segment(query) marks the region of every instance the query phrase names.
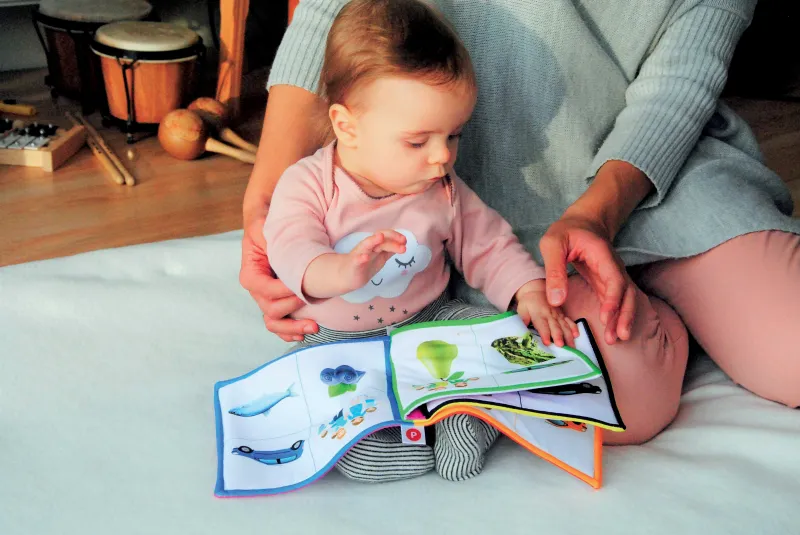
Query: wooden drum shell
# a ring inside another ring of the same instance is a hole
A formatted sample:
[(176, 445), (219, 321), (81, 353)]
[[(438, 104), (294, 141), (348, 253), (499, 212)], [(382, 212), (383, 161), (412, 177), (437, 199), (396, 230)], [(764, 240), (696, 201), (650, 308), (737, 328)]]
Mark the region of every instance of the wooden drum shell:
[[(159, 62), (133, 61), (127, 59), (99, 56), (104, 81), (109, 112), (114, 117), (123, 121), (131, 121), (141, 124), (158, 124), (166, 114), (173, 110), (184, 107), (193, 99), (197, 85), (199, 73), (198, 58), (194, 57)], [(127, 83), (129, 96), (133, 104), (133, 116), (129, 118), (125, 83)], [(125, 78), (123, 83), (123, 69)]]
[(145, 0), (42, 0), (32, 11), (33, 23), (47, 59), (48, 71), (46, 82), (56, 94), (94, 104), (103, 97), (102, 77), (98, 57), (92, 53), (91, 46), (95, 34), (100, 27), (116, 21), (140, 21), (148, 18), (152, 12), (152, 6)]
[[(47, 48), (47, 58), (50, 84), (58, 93), (70, 98), (79, 99), (87, 92), (93, 97), (101, 87), (99, 63), (96, 56), (91, 51), (89, 45), (93, 34), (88, 32), (75, 32), (69, 33), (63, 29), (55, 28), (49, 25), (42, 25), (45, 40)], [(82, 78), (78, 61), (79, 57), (86, 59), (88, 79)]]

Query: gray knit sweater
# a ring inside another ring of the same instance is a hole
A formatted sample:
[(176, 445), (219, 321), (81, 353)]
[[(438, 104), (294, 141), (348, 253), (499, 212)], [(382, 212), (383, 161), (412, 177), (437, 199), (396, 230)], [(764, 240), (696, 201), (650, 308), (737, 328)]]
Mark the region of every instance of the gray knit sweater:
[[(778, 229), (800, 233), (800, 220), (791, 219), (792, 200), (781, 179), (763, 165), (761, 155), (750, 128), (718, 99), (735, 46), (751, 19), (756, 0), (435, 0), (437, 6), (453, 24), (471, 54), (477, 73), (480, 99), (462, 139), (456, 171), (490, 205), (504, 215), (539, 262), (538, 241), (547, 228), (586, 188), (599, 166), (611, 159), (627, 161), (644, 171), (655, 186), (654, 193), (637, 208), (616, 238), (616, 247), (628, 265), (697, 254), (738, 235), (757, 230)], [(292, 84), (312, 91), (316, 89), (327, 32), (336, 13), (347, 0), (302, 0), (277, 54), (267, 85)]]

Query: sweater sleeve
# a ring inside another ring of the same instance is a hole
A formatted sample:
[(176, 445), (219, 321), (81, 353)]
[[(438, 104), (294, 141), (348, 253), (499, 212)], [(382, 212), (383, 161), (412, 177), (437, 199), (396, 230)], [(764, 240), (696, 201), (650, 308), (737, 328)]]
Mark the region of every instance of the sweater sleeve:
[(267, 245), (267, 254), (271, 267), (279, 279), (296, 295), (307, 303), (321, 301), (304, 295), (302, 291), (302, 282), (308, 267), (312, 261), (323, 254), (335, 252), (332, 246), (324, 224), (328, 203), (325, 196), (321, 170), (302, 161), (287, 168), (276, 186), (264, 226), (264, 235)]
[(627, 90), (625, 106), (617, 117), (614, 126), (593, 160), (590, 177), (608, 160), (621, 160), (630, 163), (646, 174), (655, 186), (655, 193), (644, 200), (640, 207), (654, 206), (661, 202), (715, 110), (720, 95), (727, 80), (727, 71), (738, 41), (751, 20), (756, 0), (693, 0), (691, 7), (677, 12), (642, 65), (636, 77)]
[(273, 62), (267, 83), (268, 90), (274, 85), (291, 85), (303, 88), (316, 94), (328, 33), (336, 16), (348, 0), (304, 0), (296, 6), (292, 21), (285, 33)]
[(465, 280), (471, 287), (481, 290), (489, 301), (500, 311), (507, 310), (518, 289), (531, 280), (545, 278), (544, 269), (538, 265), (517, 238), (508, 222), (498, 213), (487, 205), (458, 177), (452, 174), (454, 209), (451, 236), (446, 245), (448, 253), (456, 269), (463, 274)]

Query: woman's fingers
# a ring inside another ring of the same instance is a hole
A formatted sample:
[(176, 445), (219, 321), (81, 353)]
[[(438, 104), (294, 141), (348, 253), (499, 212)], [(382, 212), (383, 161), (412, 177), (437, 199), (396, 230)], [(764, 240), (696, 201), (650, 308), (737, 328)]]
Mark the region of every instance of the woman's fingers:
[(285, 319), (273, 320), (264, 315), (264, 323), (266, 328), (271, 332), (277, 335), (285, 341), (299, 341), (303, 339), (303, 335), (307, 332), (309, 333), (316, 332), (316, 326), (314, 322), (310, 320), (301, 320)]
[(560, 306), (565, 302), (567, 293), (567, 259), (568, 251), (565, 242), (565, 240), (553, 234), (546, 234), (540, 241), (540, 250), (542, 254), (544, 264), (546, 279), (546, 292), (548, 303), (552, 306)]
[(624, 341), (630, 339), (632, 327), (636, 306), (636, 288), (632, 283), (627, 286), (620, 311), (617, 329), (617, 334), (620, 339)]
[(605, 331), (604, 336), (607, 344), (612, 345), (617, 341), (616, 323), (618, 316), (618, 312), (614, 312), (611, 316), (609, 322), (605, 326)]
[(617, 314), (620, 308), (623, 295), (625, 290), (626, 282), (623, 276), (618, 273), (609, 273), (605, 276), (605, 280), (600, 281), (603, 286), (605, 286), (605, 291), (601, 298), (600, 320), (604, 325), (608, 325), (612, 316)]
[(285, 318), (303, 306), (303, 301), (293, 295), (292, 296), (274, 300), (266, 301), (262, 311), (267, 318), (274, 320)]

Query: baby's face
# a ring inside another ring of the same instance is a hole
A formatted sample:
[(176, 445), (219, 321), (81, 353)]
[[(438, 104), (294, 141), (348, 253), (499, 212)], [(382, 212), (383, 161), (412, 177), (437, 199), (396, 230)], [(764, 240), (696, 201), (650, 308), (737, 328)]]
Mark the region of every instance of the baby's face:
[(472, 114), (475, 104), (475, 92), (465, 82), (439, 86), (408, 78), (388, 77), (376, 80), (361, 90), (358, 97), (356, 146), (351, 152), (351, 170), (386, 192), (404, 194), (419, 193), (431, 187), (451, 171), (455, 161), (461, 130)]

